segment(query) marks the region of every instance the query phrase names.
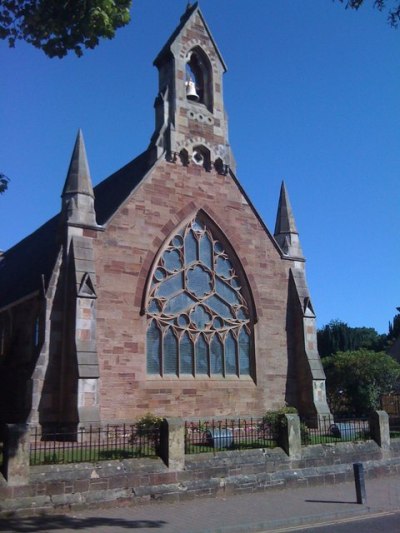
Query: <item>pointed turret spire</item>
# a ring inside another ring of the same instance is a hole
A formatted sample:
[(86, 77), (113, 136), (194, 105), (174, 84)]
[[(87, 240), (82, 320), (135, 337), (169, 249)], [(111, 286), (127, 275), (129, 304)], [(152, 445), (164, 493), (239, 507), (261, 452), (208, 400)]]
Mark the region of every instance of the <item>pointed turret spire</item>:
[(62, 194), (62, 211), (64, 215), (64, 219), (70, 224), (88, 226), (97, 226), (94, 207), (94, 195), (82, 132), (79, 129)]
[(301, 247), (293, 213), (289, 198), (284, 181), (282, 181), (277, 214), (274, 236), (285, 255), (295, 258), (303, 258), (303, 253)]
[(87, 160), (86, 151), (82, 131), (83, 130), (79, 129), (73, 151), (69, 168), (62, 195), (79, 193), (88, 195), (94, 198), (94, 197), (89, 168)]

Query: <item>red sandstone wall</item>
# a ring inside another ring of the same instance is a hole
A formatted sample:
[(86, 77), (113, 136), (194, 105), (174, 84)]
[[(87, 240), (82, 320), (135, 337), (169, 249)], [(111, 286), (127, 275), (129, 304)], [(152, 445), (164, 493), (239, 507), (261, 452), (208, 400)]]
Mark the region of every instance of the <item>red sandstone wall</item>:
[[(131, 420), (150, 411), (158, 415), (179, 416), (207, 416), (256, 414), (284, 403), (287, 367), (286, 326), (287, 277), (286, 267), (275, 247), (230, 176), (222, 176), (213, 171), (208, 174), (203, 168), (160, 161), (152, 172), (108, 224), (106, 231), (98, 234), (94, 241), (97, 273), (98, 311), (97, 343), (100, 367), (100, 407), (102, 421)], [(256, 383), (250, 378), (183, 378), (147, 376), (145, 351), (147, 319), (140, 313), (148, 272), (160, 247), (174, 229), (199, 209), (206, 211), (222, 230), (235, 250), (244, 267), (253, 293), (258, 320), (255, 329), (255, 349)]]

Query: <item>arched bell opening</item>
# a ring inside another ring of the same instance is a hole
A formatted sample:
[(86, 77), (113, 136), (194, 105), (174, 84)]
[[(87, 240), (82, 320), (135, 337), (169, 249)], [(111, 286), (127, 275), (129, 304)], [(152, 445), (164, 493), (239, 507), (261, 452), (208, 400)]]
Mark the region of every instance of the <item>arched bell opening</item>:
[(201, 103), (205, 105), (211, 113), (213, 108), (212, 81), (212, 69), (211, 64), (207, 56), (200, 47), (195, 47), (187, 55), (185, 88), (186, 86), (186, 96), (189, 101)]

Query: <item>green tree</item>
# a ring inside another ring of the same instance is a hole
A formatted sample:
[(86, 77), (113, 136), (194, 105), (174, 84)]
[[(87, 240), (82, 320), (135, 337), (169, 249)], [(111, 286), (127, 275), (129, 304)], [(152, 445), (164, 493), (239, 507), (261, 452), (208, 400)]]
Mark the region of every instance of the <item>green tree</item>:
[(73, 51), (78, 56), (83, 55), (83, 48), (91, 49), (97, 46), (100, 38), (112, 39), (117, 29), (129, 23), (130, 15), (131, 0), (1, 0), (0, 5), (0, 38), (8, 40), (10, 47), (14, 47), (17, 40), (23, 40), (42, 50), (49, 57), (64, 57), (69, 51)]
[[(388, 22), (392, 27), (397, 28), (399, 24), (400, 20), (400, 4), (399, 0), (372, 0), (373, 7), (377, 9), (382, 12), (387, 12), (387, 16)], [(359, 9), (362, 5), (366, 3), (365, 0), (339, 0), (339, 2), (346, 4), (346, 8), (355, 9), (355, 10)]]
[[(393, 343), (400, 335), (400, 313), (396, 314), (391, 322), (389, 321), (388, 335), (388, 339), (390, 343)], [(400, 308), (396, 308), (399, 310), (400, 312)]]
[(328, 402), (332, 412), (358, 416), (366, 415), (379, 407), (379, 400), (381, 395), (393, 392), (400, 378), (400, 364), (384, 352), (376, 352), (364, 349), (355, 351), (339, 352), (322, 360), (326, 376)]
[(4, 193), (7, 189), (8, 187), (9, 179), (4, 174), (0, 173), (0, 194)]
[(353, 351), (362, 348), (375, 351), (380, 351), (384, 349), (387, 338), (387, 336), (378, 334), (374, 328), (360, 327), (350, 327), (344, 322), (337, 320), (333, 320), (317, 332), (318, 349), (321, 357), (326, 357), (341, 351)]

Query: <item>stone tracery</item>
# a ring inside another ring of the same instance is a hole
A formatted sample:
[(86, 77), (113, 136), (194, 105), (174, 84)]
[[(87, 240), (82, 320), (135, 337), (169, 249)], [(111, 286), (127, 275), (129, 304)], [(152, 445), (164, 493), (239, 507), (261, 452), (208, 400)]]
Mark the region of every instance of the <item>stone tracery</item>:
[(147, 306), (147, 313), (149, 321), (147, 336), (147, 370), (149, 374), (162, 375), (174, 375), (191, 374), (195, 376), (216, 376), (225, 377), (229, 375), (243, 376), (251, 374), (252, 332), (252, 323), (248, 305), (242, 291), (243, 279), (237, 274), (230, 258), (221, 242), (215, 238), (209, 226), (201, 216), (197, 216), (173, 236), (158, 262), (152, 278)]

